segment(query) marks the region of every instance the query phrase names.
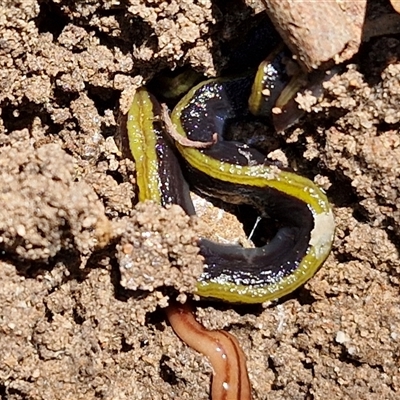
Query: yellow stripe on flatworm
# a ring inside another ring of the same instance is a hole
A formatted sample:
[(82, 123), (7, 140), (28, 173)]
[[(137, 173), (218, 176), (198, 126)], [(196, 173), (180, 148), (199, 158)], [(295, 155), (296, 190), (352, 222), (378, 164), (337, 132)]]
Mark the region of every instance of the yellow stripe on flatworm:
[[(197, 149), (182, 146), (177, 143), (177, 148), (186, 161), (194, 168), (214, 178), (227, 182), (260, 188), (267, 187), (275, 189), (285, 194), (293, 197), (307, 204), (313, 216), (314, 228), (311, 233), (308, 252), (303, 258), (294, 272), (274, 283), (262, 286), (251, 286), (239, 285), (226, 281), (223, 276), (218, 279), (199, 282), (197, 288), (198, 294), (203, 297), (211, 297), (233, 302), (258, 303), (278, 298), (291, 292), (310, 279), (329, 254), (333, 239), (335, 225), (331, 207), (324, 192), (308, 179), (294, 173), (280, 170), (276, 166), (258, 165), (241, 166), (223, 162), (208, 156)], [(178, 104), (173, 111), (171, 118), (179, 134), (187, 138), (181, 122), (181, 114), (198, 89), (206, 83), (195, 86)]]
[(303, 258), (294, 272), (274, 283), (261, 286), (251, 286), (239, 285), (224, 280), (223, 278), (207, 281), (199, 281), (197, 285), (197, 294), (203, 297), (218, 298), (225, 301), (235, 303), (260, 303), (276, 299), (286, 295), (290, 293), (302, 285), (313, 276), (330, 252), (333, 238), (334, 226), (334, 221), (332, 211), (324, 214), (319, 214), (313, 218), (319, 228), (323, 228), (324, 232), (316, 232), (315, 227), (311, 235), (317, 242), (310, 246), (308, 252)]
[[(269, 187), (294, 197), (306, 203), (317, 213), (322, 213), (330, 211), (330, 205), (324, 193), (313, 182), (306, 178), (291, 172), (281, 170), (275, 166), (261, 165), (251, 165), (245, 166), (232, 164), (227, 162), (223, 162), (208, 156), (197, 149), (180, 145), (176, 143), (177, 148), (188, 163), (196, 169), (216, 179), (236, 184), (241, 184), (260, 188), (265, 187)], [(192, 98), (197, 89), (204, 85), (203, 83), (193, 88), (177, 105), (172, 112), (171, 119), (176, 128), (177, 132), (184, 137), (187, 137), (180, 120), (182, 112)]]
[(293, 99), (298, 92), (304, 87), (307, 82), (307, 75), (304, 71), (300, 71), (295, 75), (293, 76), (289, 82), (284, 88), (276, 101), (275, 107), (279, 108), (283, 108), (289, 101)]
[[(262, 91), (266, 89), (272, 91), (276, 90), (276, 86), (280, 86), (280, 82), (277, 82), (277, 85), (272, 85), (272, 83), (269, 83), (269, 87), (265, 88), (265, 80), (274, 78), (265, 73), (267, 69), (271, 74), (275, 75), (273, 63), (278, 54), (283, 51), (285, 45), (280, 44), (266, 59), (259, 64), (253, 83), (250, 95), (248, 101), (249, 110), (253, 115), (258, 116), (262, 116), (264, 112), (263, 105), (265, 98), (271, 96), (272, 93), (266, 94)], [(280, 79), (277, 76), (276, 80)]]
[(260, 115), (262, 108), (262, 103), (264, 99), (265, 95), (263, 93), (263, 84), (265, 76), (265, 67), (270, 61), (265, 59), (259, 66), (253, 83), (251, 92), (248, 101), (249, 110), (252, 114), (256, 116)]
[(156, 144), (156, 137), (153, 126), (154, 118), (153, 102), (149, 94), (146, 89), (141, 88), (136, 91), (127, 116), (127, 132), (130, 150), (135, 162), (137, 183), (139, 191), (139, 201), (152, 200), (159, 204), (161, 203), (160, 192), (160, 179), (158, 171), (158, 160), (155, 152)]

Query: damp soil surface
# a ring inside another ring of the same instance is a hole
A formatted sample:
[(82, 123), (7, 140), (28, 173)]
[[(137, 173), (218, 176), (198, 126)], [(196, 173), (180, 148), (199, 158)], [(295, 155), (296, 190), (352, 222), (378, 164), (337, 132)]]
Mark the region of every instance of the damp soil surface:
[[(209, 399), (212, 370), (208, 360), (179, 341), (166, 321), (163, 310), (170, 300), (191, 298), (203, 266), (195, 240), (210, 228), (203, 218), (190, 218), (176, 205), (167, 210), (151, 203), (138, 204), (134, 162), (123, 157), (116, 141), (119, 116), (126, 111), (135, 89), (149, 82), (159, 72), (189, 66), (208, 77), (217, 76), (227, 67), (226, 50), (258, 22), (264, 8), (256, 1), (226, 3), (208, 0), (139, 1), (91, 0), (3, 0), (0, 7), (0, 398), (9, 400), (64, 399)], [(322, 268), (305, 286), (279, 301), (258, 306), (237, 306), (214, 302), (197, 302), (197, 319), (210, 329), (224, 329), (235, 335), (245, 351), (254, 399), (398, 399), (400, 395), (400, 232), (400, 35), (375, 36), (363, 44), (359, 53), (326, 84), (324, 97), (318, 102), (306, 96), (298, 99), (308, 111), (301, 121), (281, 134), (270, 133), (290, 165), (324, 187), (333, 206), (337, 225), (333, 250)], [(218, 211), (209, 218), (215, 222), (213, 236), (227, 238), (226, 227), (232, 225), (228, 238), (241, 241), (234, 218)], [(393, 12), (384, 0), (369, 7), (367, 19)]]

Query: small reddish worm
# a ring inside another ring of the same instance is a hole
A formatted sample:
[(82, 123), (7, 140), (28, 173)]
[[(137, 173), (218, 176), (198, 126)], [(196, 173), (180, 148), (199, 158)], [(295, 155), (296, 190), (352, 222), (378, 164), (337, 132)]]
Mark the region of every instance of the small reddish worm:
[(180, 339), (197, 351), (205, 355), (211, 363), (214, 371), (211, 393), (211, 400), (251, 400), (251, 389), (246, 366), (246, 358), (236, 338), (227, 332), (221, 330), (217, 331), (209, 331), (196, 321), (191, 309), (188, 305), (176, 303), (167, 307), (166, 312), (169, 321), (173, 329)]

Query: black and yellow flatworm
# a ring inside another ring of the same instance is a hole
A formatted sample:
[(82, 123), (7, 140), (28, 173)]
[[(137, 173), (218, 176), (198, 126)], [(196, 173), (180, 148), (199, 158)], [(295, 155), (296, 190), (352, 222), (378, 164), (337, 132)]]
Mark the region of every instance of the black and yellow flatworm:
[(128, 113), (126, 128), (131, 152), (137, 163), (138, 184), (141, 200), (150, 199), (165, 204), (173, 202), (181, 205), (191, 215), (193, 210), (186, 182), (196, 191), (232, 204), (249, 204), (261, 214), (278, 221), (280, 227), (272, 240), (262, 247), (249, 249), (236, 245), (221, 245), (202, 238), (198, 242), (206, 265), (197, 285), (197, 292), (200, 296), (214, 298), (237, 303), (258, 303), (278, 298), (291, 292), (308, 280), (318, 269), (330, 252), (334, 233), (334, 221), (331, 207), (324, 192), (308, 179), (270, 164), (260, 152), (242, 143), (224, 140), (224, 130), (227, 120), (235, 117), (246, 106), (251, 87), (251, 82), (247, 77), (227, 80), (214, 79), (197, 85), (179, 102), (170, 116), (178, 134), (193, 141), (212, 142), (217, 134), (217, 142), (205, 149), (194, 148), (175, 143), (183, 161), (183, 176), (177, 159), (161, 129), (154, 126), (160, 122), (155, 116), (159, 110), (154, 98), (144, 89), (138, 90)]

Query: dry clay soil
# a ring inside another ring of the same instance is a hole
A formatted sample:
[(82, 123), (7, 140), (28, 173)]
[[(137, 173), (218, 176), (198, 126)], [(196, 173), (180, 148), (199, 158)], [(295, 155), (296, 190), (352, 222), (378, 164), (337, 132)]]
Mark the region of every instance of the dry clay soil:
[[(196, 240), (205, 224), (187, 217), (176, 205), (167, 211), (154, 204), (137, 204), (134, 163), (122, 157), (115, 141), (119, 115), (125, 111), (136, 88), (149, 81), (158, 71), (188, 65), (209, 76), (216, 76), (225, 64), (221, 45), (240, 36), (263, 8), (258, 2), (195, 0), (146, 1), (130, 0), (0, 0), (0, 398), (4, 400), (69, 399), (208, 399), (212, 369), (207, 360), (179, 341), (165, 319), (163, 309), (173, 295), (183, 300), (192, 293), (203, 262), (197, 254)], [(274, 134), (292, 165), (324, 187), (333, 206), (337, 225), (333, 251), (322, 268), (305, 286), (278, 302), (250, 307), (204, 302), (198, 304), (197, 317), (207, 328), (224, 329), (237, 336), (246, 354), (254, 399), (400, 399), (400, 298), (399, 294), (400, 202), (400, 35), (377, 36), (363, 44), (358, 55), (326, 84), (324, 99), (313, 105), (300, 123), (280, 135)], [(375, 1), (368, 11), (368, 18), (394, 11), (384, 2)]]

